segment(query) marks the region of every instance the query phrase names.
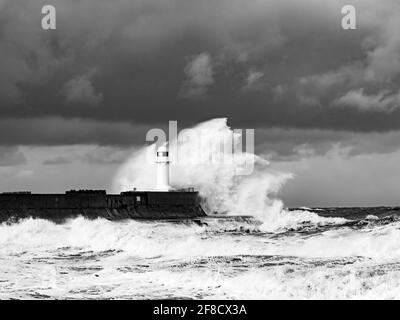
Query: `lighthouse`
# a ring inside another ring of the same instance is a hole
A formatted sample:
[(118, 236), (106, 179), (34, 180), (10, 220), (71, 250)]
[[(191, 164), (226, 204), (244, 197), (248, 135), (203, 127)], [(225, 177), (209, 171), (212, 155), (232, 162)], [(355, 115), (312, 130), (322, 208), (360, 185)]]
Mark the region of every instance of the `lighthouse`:
[(169, 184), (169, 162), (170, 164), (169, 157), (168, 147), (167, 143), (158, 148), (157, 151), (156, 161), (157, 167), (157, 181), (156, 188), (154, 188), (158, 191), (164, 191), (166, 192), (171, 190), (171, 188)]

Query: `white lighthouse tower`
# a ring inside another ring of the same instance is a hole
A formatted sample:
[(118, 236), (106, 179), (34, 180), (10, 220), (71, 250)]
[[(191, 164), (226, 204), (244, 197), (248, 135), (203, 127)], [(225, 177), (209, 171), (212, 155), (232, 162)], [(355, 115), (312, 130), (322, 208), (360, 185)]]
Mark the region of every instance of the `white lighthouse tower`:
[(164, 191), (166, 192), (171, 190), (171, 188), (169, 184), (169, 162), (170, 164), (169, 157), (168, 144), (166, 143), (158, 148), (157, 153), (156, 161), (157, 165), (157, 184), (155, 189), (158, 191)]

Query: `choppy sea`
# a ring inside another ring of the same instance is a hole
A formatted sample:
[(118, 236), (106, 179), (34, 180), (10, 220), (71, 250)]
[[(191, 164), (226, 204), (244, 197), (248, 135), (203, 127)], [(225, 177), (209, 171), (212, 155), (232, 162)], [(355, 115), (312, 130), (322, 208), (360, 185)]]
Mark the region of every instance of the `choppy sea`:
[(77, 218), (58, 225), (48, 220), (30, 219), (0, 225), (0, 299), (151, 299), (155, 298), (194, 299), (400, 299), (400, 218), (398, 208), (307, 209), (284, 211), (279, 224), (274, 225), (254, 219), (235, 217), (226, 219), (208, 218), (201, 221), (173, 222), (153, 222), (93, 220)]

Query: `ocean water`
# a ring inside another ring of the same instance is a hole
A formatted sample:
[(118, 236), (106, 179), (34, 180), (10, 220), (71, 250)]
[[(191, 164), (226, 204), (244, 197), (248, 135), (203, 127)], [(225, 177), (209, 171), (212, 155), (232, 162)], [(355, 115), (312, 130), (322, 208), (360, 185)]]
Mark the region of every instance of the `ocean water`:
[(341, 209), (321, 210), (284, 210), (281, 214), (279, 223), (273, 224), (249, 218), (203, 219), (202, 223), (194, 222), (154, 222), (91, 220), (79, 218), (56, 224), (50, 221), (30, 219), (0, 225), (0, 299), (149, 299), (153, 298), (198, 299), (400, 299), (400, 220), (395, 211), (387, 208), (374, 209), (364, 208), (345, 212)]

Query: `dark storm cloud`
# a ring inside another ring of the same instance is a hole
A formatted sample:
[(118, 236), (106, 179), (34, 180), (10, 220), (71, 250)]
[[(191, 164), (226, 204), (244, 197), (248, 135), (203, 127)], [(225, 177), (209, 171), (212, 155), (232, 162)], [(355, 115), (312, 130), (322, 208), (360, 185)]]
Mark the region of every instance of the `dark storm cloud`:
[(311, 129), (293, 129), (270, 128), (256, 130), (256, 140), (257, 138), (256, 152), (273, 161), (293, 161), (318, 156), (328, 156), (333, 153), (340, 152), (342, 156), (347, 157), (369, 154), (379, 154), (383, 155), (399, 151), (400, 131), (374, 132), (365, 133), (359, 132), (331, 130)]
[(121, 164), (132, 154), (133, 150), (119, 147), (120, 148), (114, 147), (98, 147), (86, 153), (83, 157), (83, 161), (92, 164)]
[[(138, 123), (142, 129), (177, 119), (184, 126), (215, 117), (228, 117), (233, 127), (287, 127), (356, 131), (385, 131), (400, 128), (399, 94), (400, 72), (399, 3), (395, 0), (353, 2), (357, 10), (357, 30), (344, 31), (341, 27), (341, 7), (353, 1), (278, 1), (204, 0), (138, 1), (122, 0), (110, 1), (81, 0), (23, 1), (1, 0), (0, 8), (0, 116), (16, 124), (27, 124), (32, 131), (22, 133), (22, 125), (17, 125), (13, 133), (3, 130), (1, 144), (37, 144), (78, 143), (125, 144), (139, 138), (142, 142), (145, 131), (134, 131)], [(40, 27), (41, 7), (45, 4), (54, 4), (57, 10), (57, 31), (43, 31)], [(71, 125), (74, 121), (88, 122), (88, 127)], [(60, 127), (51, 122), (56, 118)]]
[[(146, 142), (146, 133), (151, 127), (125, 122), (112, 122), (85, 120), (76, 118), (66, 119), (53, 117), (53, 118), (30, 119), (28, 118), (19, 119), (7, 118), (0, 119), (0, 145), (11, 146), (18, 144), (25, 145), (43, 145), (41, 144), (56, 145), (90, 144), (109, 145), (120, 145), (124, 146), (131, 145), (144, 145)], [(167, 128), (161, 126), (159, 127), (167, 130)]]
[(111, 146), (83, 145), (77, 146), (65, 146), (54, 147), (57, 149), (53, 152), (62, 154), (60, 155), (52, 157), (41, 162), (44, 165), (54, 165), (56, 166), (68, 164), (72, 164), (75, 162), (98, 165), (120, 164), (124, 162), (133, 151), (131, 148)]

